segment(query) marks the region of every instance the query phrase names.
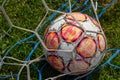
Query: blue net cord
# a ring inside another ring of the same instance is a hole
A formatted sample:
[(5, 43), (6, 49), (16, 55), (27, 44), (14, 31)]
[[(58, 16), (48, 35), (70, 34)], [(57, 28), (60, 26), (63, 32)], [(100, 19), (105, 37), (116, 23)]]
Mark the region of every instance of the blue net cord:
[(43, 64), (41, 68), (38, 68), (36, 65), (32, 64), (32, 65), (37, 71), (39, 75), (38, 80), (43, 80), (42, 75), (43, 69), (48, 66), (46, 65), (49, 63), (45, 63), (44, 66)]
[[(34, 46), (27, 57), (25, 61), (29, 61), (31, 57), (35, 51), (38, 47), (40, 43), (41, 42), (35, 42), (31, 41), (33, 42), (28, 42), (25, 44), (33, 44)], [(13, 48), (15, 48), (15, 46), (23, 44), (25, 42), (20, 43), (22, 42), (19, 42), (15, 44), (8, 50), (8, 53), (7, 51), (1, 62), (1, 68), (2, 66), (2, 62)], [(0, 78), (6, 79), (4, 78), (10, 78), (15, 77), (17, 79), (15, 80), (19, 80), (18, 77), (21, 76), (17, 73), (18, 74), (12, 74), (4, 76), (0, 76)], [(26, 64), (25, 62), (24, 64)], [(22, 41), (23, 41), (23, 40), (22, 39)]]
[(104, 66), (108, 65), (116, 69), (120, 70), (120, 66), (114, 65), (116, 64), (111, 63), (111, 61), (117, 57), (120, 53), (120, 49), (110, 49), (106, 51), (108, 52), (106, 53), (109, 53), (113, 51), (115, 51), (111, 57), (110, 55), (110, 57), (104, 64), (100, 65), (100, 67), (104, 67)]
[[(4, 61), (4, 60), (11, 50), (17, 46), (18, 45), (27, 43), (26, 42), (26, 41), (36, 36), (34, 35), (36, 34), (33, 34), (24, 39), (19, 41), (9, 48), (3, 57), (0, 63), (2, 67), (2, 61)], [(91, 9), (92, 9), (92, 6), (90, 5), (88, 5), (89, 0), (85, 0), (83, 4), (81, 4), (73, 9), (71, 10), (73, 11), (78, 10), (76, 9), (83, 8), (85, 6), (87, 6), (87, 8), (79, 12), (83, 12), (84, 13), (88, 11), (92, 14), (93, 17), (94, 15)], [(30, 52), (26, 59), (26, 61), (29, 61), (31, 57), (40, 44), (40, 42), (38, 42), (32, 41), (34, 42), (29, 42), (29, 44), (34, 44), (34, 46)], [(98, 17), (101, 18), (101, 17), (108, 7), (110, 7), (115, 1), (116, 0), (112, 0), (108, 5), (104, 6), (99, 6), (97, 7), (102, 9), (101, 10), (99, 14), (98, 12)], [(38, 31), (42, 30), (42, 29), (46, 23), (52, 20), (58, 13), (56, 12), (54, 12), (41, 26), (38, 30)], [(38, 66), (36, 66), (32, 64), (34, 68), (36, 68), (36, 69), (38, 72), (39, 76), (39, 80), (42, 80), (42, 71), (46, 65), (46, 64), (42, 66), (39, 70), (37, 67)], [(66, 3), (61, 5), (58, 9), (58, 11), (60, 11), (64, 8), (66, 8), (66, 10), (64, 11), (69, 12), (69, 8), (68, 4), (70, 3), (66, 2)], [(110, 63), (110, 61), (114, 58), (112, 57), (113, 58), (109, 57), (111, 58), (107, 60), (110, 60), (102, 65), (103, 66), (107, 65), (105, 64), (110, 64), (108, 65), (118, 68), (120, 67)], [(18, 76), (20, 75), (16, 74), (11, 74), (13, 75), (9, 75), (2, 77), (0, 77), (1, 78), (9, 78), (13, 76), (19, 77)], [(71, 9), (72, 8), (81, 0), (77, 0), (71, 5)], [(113, 55), (115, 57), (118, 55)], [(18, 80), (18, 78), (15, 79)], [(117, 54), (119, 53), (114, 53)]]
[(17, 80), (17, 78), (18, 74), (12, 74), (10, 75), (2, 76), (1, 75), (0, 80), (2, 79), (6, 79), (5, 80), (9, 78), (12, 78), (13, 77)]

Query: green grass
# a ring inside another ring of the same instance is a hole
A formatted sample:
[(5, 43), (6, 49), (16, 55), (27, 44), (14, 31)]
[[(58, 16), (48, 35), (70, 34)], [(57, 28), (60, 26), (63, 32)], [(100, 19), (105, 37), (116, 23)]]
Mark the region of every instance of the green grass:
[[(13, 24), (21, 27), (29, 29), (34, 30), (42, 18), (45, 13), (45, 9), (43, 5), (41, 4), (41, 0), (8, 0), (5, 5), (5, 9), (11, 20)], [(108, 49), (113, 48), (118, 48), (120, 49), (120, 10), (120, 3), (116, 3), (116, 4), (108, 9), (101, 18), (100, 20), (103, 29), (107, 38)], [(19, 41), (31, 35), (31, 33), (20, 30), (13, 28), (12, 29), (9, 33), (10, 34), (6, 36), (1, 40), (0, 41), (0, 55), (3, 56), (6, 51), (14, 44)], [(91, 77), (91, 80), (120, 80), (120, 71), (112, 68), (109, 66), (105, 66), (107, 67), (104, 67), (98, 71)], [(23, 60), (25, 60), (25, 59), (29, 52), (33, 47), (33, 45), (28, 44), (24, 44), (16, 47), (9, 53), (9, 57), (10, 56)], [(4, 65), (0, 71), (0, 75), (5, 75), (13, 73), (16, 73), (20, 68), (21, 67)], [(2, 30), (6, 30), (9, 28), (8, 25), (8, 24), (0, 10), (0, 35), (2, 32)], [(43, 70), (43, 73), (44, 71), (43, 77), (46, 78), (49, 76), (54, 76), (57, 74), (59, 74), (59, 72), (57, 72), (53, 69), (50, 67), (48, 67)], [(47, 2), (51, 9), (52, 8), (57, 9), (63, 2), (64, 4), (66, 0), (61, 0), (59, 1), (55, 0), (51, 2), (48, 0), (47, 1)], [(32, 57), (32, 59), (33, 59), (39, 56), (43, 53), (41, 44), (38, 49), (37, 49)], [(37, 80), (37, 78), (38, 76), (36, 71), (31, 67), (31, 72), (32, 80)], [(113, 63), (120, 66), (120, 55), (119, 55), (111, 62)], [(26, 80), (26, 70), (25, 68), (20, 79), (21, 80)], [(109, 58), (111, 54), (107, 54), (109, 55), (106, 55), (103, 61), (104, 62)], [(33, 38), (27, 41), (38, 41), (38, 39), (37, 38)], [(44, 62), (40, 63), (34, 63), (38, 66), (41, 66)], [(43, 35), (44, 31), (44, 28), (39, 34)], [(5, 61), (13, 62), (15, 61), (7, 60)], [(64, 80), (64, 76), (63, 78), (60, 78), (60, 80)], [(53, 7), (52, 3), (56, 4)], [(3, 0), (0, 0), (0, 4), (2, 1)], [(10, 80), (15, 80), (14, 78)], [(47, 17), (49, 17), (50, 13)], [(48, 25), (47, 23), (46, 26)]]

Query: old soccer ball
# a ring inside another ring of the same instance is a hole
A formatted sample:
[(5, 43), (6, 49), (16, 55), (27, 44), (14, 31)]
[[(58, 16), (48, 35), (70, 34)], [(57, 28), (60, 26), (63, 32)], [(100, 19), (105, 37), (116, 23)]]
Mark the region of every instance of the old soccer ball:
[(74, 75), (83, 74), (87, 73), (87, 72), (92, 70), (99, 65), (103, 58), (105, 54), (106, 46), (106, 39), (102, 29), (101, 28), (99, 23), (91, 17), (85, 14), (84, 14), (77, 12), (71, 12), (73, 13), (69, 13), (60, 16), (53, 21), (51, 23), (46, 30), (45, 33), (44, 41), (47, 48), (50, 49), (49, 51), (45, 50), (44, 51), (47, 60), (50, 64), (53, 67), (57, 70), (61, 72), (66, 74), (70, 73), (70, 75)]

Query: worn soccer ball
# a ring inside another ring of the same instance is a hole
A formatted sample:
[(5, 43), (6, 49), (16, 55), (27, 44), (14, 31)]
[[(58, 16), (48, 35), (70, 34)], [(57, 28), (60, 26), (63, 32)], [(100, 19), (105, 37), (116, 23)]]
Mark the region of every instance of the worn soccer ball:
[(44, 51), (47, 60), (53, 68), (63, 73), (73, 75), (84, 74), (92, 70), (93, 70), (99, 65), (103, 58), (105, 54), (106, 46), (106, 39), (102, 29), (101, 28), (99, 23), (91, 17), (85, 14), (84, 14), (77, 12), (71, 12), (73, 13), (69, 13), (60, 16), (53, 21), (51, 23), (47, 29), (46, 29), (44, 38), (45, 44), (48, 49), (50, 49), (49, 51), (45, 50)]

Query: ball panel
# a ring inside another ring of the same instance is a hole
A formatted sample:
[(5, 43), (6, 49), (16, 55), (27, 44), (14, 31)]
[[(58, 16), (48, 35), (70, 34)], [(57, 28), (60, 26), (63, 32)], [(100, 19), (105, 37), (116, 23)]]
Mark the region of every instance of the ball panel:
[(82, 26), (82, 28), (86, 31), (96, 32), (100, 31), (100, 28), (93, 24), (89, 18), (87, 21), (83, 22), (79, 22)]
[(61, 42), (60, 47), (59, 48), (63, 50), (69, 50), (74, 49), (74, 45), (66, 42)]
[(53, 20), (49, 29), (52, 30), (59, 31), (60, 30), (62, 25), (67, 22), (65, 20), (65, 18), (64, 20), (65, 15), (62, 15), (60, 16), (56, 19), (54, 21)]
[(81, 21), (85, 21), (87, 19), (86, 15), (83, 14), (78, 12), (72, 12), (74, 13), (70, 13), (66, 15), (66, 19), (75, 20)]
[(80, 39), (80, 35), (81, 36), (83, 31), (79, 28), (73, 25), (67, 24), (66, 24), (62, 26), (61, 33), (62, 38), (67, 42), (73, 42), (77, 40), (79, 37)]
[(84, 38), (83, 38), (79, 44), (78, 43), (77, 49), (77, 53), (84, 58), (89, 58), (93, 57), (96, 53), (97, 47), (95, 40), (93, 39), (89, 36)]
[(105, 37), (104, 39), (103, 35), (99, 34), (98, 34), (98, 43), (100, 51), (104, 51), (106, 47)]
[(45, 45), (46, 43), (47, 48), (52, 49), (57, 49), (59, 47), (60, 43), (59, 38), (57, 33), (53, 31), (49, 32), (46, 36), (45, 41)]
[(88, 64), (90, 63), (84, 62), (86, 61), (79, 59), (75, 59), (77, 60), (71, 60), (68, 65), (67, 68), (70, 72), (75, 72), (72, 74), (78, 74), (86, 72), (90, 65)]
[[(89, 67), (94, 68), (100, 64), (98, 63), (100, 63), (103, 56), (103, 54), (102, 56), (100, 52), (98, 52), (95, 57), (92, 58), (90, 62), (91, 66)], [(99, 56), (98, 57), (98, 55), (99, 55)]]
[(65, 67), (63, 59), (61, 57), (57, 57), (59, 56), (52, 54), (54, 55), (49, 55), (48, 57), (48, 61), (53, 67), (59, 71), (64, 71)]
[(100, 27), (100, 24), (90, 16), (89, 15), (89, 19), (98, 27)]

